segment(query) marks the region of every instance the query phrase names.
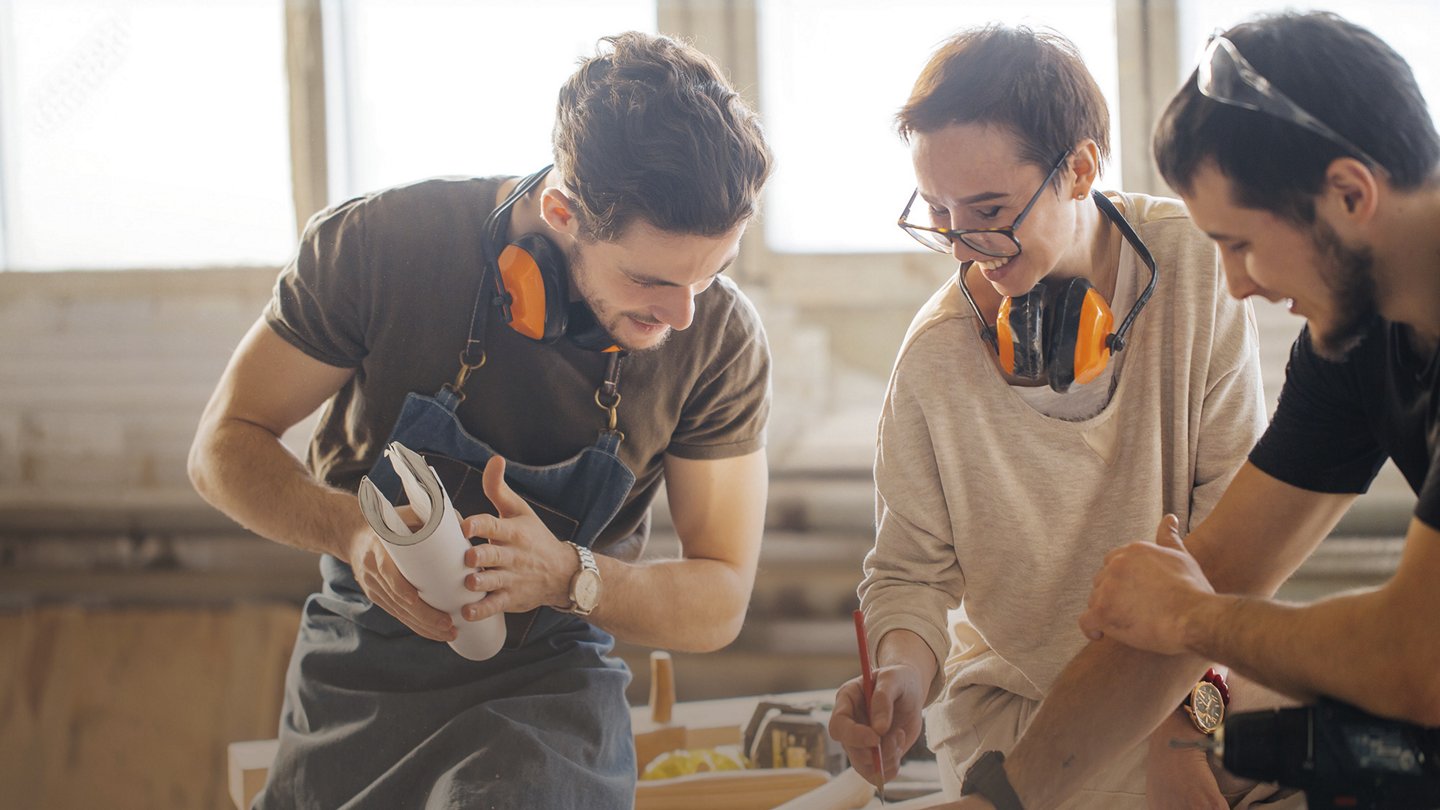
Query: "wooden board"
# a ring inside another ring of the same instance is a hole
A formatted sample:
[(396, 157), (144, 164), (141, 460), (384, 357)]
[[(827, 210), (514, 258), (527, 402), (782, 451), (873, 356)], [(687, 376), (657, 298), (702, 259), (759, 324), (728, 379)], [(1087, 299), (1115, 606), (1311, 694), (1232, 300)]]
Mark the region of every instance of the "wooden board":
[(635, 810), (768, 810), (826, 784), (831, 777), (827, 771), (805, 768), (715, 772), (655, 781), (642, 781), (637, 786)]

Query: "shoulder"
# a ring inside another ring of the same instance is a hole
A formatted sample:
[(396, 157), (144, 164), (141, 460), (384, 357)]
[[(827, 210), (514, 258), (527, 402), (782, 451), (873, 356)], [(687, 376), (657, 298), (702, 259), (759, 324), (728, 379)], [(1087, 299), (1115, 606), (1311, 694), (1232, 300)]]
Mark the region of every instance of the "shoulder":
[(707, 290), (696, 297), (694, 325), (680, 334), (691, 340), (718, 349), (724, 345), (749, 344), (767, 345), (765, 331), (756, 305), (734, 280), (722, 275)]
[(397, 242), (404, 244), (420, 244), (436, 241), (459, 229), (476, 229), (494, 207), (495, 193), (502, 180), (491, 177), (433, 177), (353, 197), (315, 214), (305, 226), (306, 235), (356, 236), (374, 244)]
[(976, 328), (972, 322), (976, 317), (960, 289), (959, 272), (945, 282), (917, 312), (913, 318), (900, 347), (895, 365), (897, 369), (903, 364), (912, 363), (933, 357), (940, 347), (953, 346), (954, 335), (963, 327)]

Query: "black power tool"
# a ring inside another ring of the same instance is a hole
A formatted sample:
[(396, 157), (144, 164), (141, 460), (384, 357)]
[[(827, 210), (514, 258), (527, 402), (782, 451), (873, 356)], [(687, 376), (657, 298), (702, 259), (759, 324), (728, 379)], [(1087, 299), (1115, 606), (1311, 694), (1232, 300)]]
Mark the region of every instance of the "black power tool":
[(1361, 810), (1423, 810), (1440, 807), (1440, 730), (1374, 716), (1346, 704), (1323, 698), (1316, 705), (1235, 714), (1226, 718), (1213, 748), (1230, 774), (1303, 790), (1310, 810), (1341, 808)]

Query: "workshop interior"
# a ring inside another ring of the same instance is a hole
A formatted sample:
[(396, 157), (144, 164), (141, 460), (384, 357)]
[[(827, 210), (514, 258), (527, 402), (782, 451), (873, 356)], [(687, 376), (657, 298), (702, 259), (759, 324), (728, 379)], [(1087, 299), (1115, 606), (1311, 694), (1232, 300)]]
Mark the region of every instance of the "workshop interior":
[[(896, 228), (896, 214), (916, 187), (909, 149), (894, 127), (915, 76), (945, 36), (983, 22), (1051, 28), (1076, 44), (1111, 110), (1111, 154), (1095, 187), (1174, 197), (1151, 157), (1151, 134), (1171, 95), (1196, 64), (1212, 31), (1295, 4), (1278, 0), (889, 0), (472, 0), (0, 0), (0, 807), (246, 808), (266, 779), (303, 603), (322, 586), (315, 555), (257, 537), (201, 499), (186, 473), (195, 428), (232, 351), (265, 308), (307, 222), (317, 212), (369, 191), (435, 176), (525, 176), (550, 162), (555, 90), (604, 36), (630, 30), (675, 36), (712, 57), (759, 117), (776, 160), (757, 215), (726, 272), (761, 315), (772, 359), (763, 540), (745, 622), (734, 641), (716, 652), (690, 653), (620, 641), (641, 780), (635, 807), (776, 807), (812, 793), (811, 807), (878, 807), (883, 799), (857, 777), (826, 728), (838, 687), (869, 672), (857, 593), (876, 532), (876, 432), (893, 364), (914, 317), (956, 267)], [(1232, 770), (1311, 792), (1311, 807), (1342, 806), (1359, 783), (1403, 798), (1372, 806), (1434, 806), (1437, 736), (1418, 728), (1388, 726), (1339, 702), (1234, 717), (1210, 752)], [(1386, 582), (1398, 566), (1416, 495), (1391, 463), (1277, 594), (1298, 603)], [(1331, 0), (1317, 5), (1373, 30), (1407, 60), (1440, 121), (1440, 4), (1430, 0)], [(1266, 414), (1273, 413), (1300, 322), (1279, 304), (1253, 300)], [(942, 787), (922, 738), (889, 788), (887, 807), (932, 800)], [(646, 560), (680, 557), (681, 546), (663, 491), (652, 508)], [(407, 544), (410, 531), (376, 489), (366, 515)], [(401, 447), (406, 486), (441, 492), (418, 457)], [(300, 459), (323, 413), (318, 410), (282, 437)], [(1408, 756), (1433, 763), (1376, 777), (1367, 767)]]

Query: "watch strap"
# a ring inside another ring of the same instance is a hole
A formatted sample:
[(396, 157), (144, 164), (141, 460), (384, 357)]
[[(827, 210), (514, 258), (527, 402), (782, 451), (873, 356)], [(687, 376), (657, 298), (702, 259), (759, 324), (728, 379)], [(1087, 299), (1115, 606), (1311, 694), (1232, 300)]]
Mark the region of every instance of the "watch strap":
[(989, 801), (998, 810), (1024, 810), (1022, 803), (1010, 782), (1003, 766), (1004, 756), (1001, 751), (992, 750), (984, 753), (975, 761), (965, 775), (961, 790), (962, 795), (978, 794)]
[(574, 577), (572, 577), (569, 596), (570, 602), (567, 612), (580, 616), (588, 616), (593, 610), (593, 606), (587, 609), (580, 606), (576, 597), (576, 588), (581, 577), (587, 571), (599, 578), (598, 564), (594, 560), (593, 552), (587, 547), (572, 542), (566, 541), (576, 551), (579, 562), (579, 566)]

